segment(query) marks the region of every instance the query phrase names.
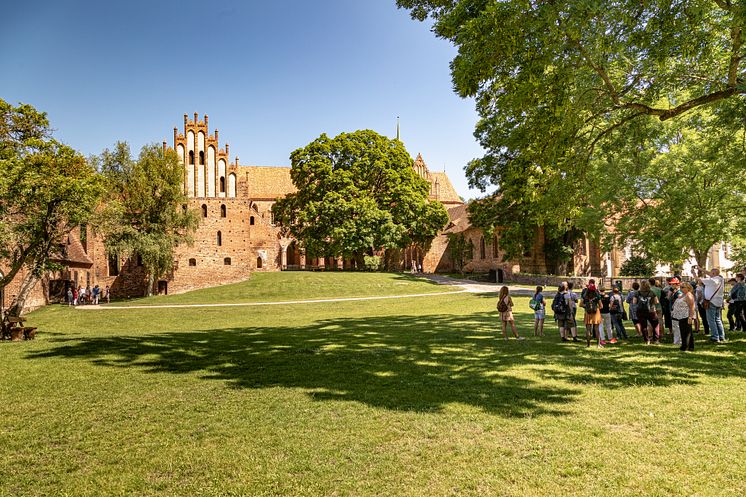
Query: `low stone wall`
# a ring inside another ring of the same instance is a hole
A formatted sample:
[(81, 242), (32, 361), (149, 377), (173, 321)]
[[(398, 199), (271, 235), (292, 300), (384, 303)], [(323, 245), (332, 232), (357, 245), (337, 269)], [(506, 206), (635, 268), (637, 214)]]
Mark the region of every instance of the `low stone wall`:
[[(634, 277), (617, 277), (613, 278), (605, 277), (558, 276), (552, 275), (540, 275), (521, 273), (514, 273), (506, 278), (506, 282), (542, 286), (546, 289), (552, 288), (556, 288), (564, 281), (573, 282), (576, 289), (585, 287), (590, 279), (594, 279), (597, 285), (611, 288), (616, 282), (621, 281), (623, 291), (627, 291), (632, 289), (632, 285), (635, 281), (639, 282), (648, 278)], [(656, 277), (660, 285), (666, 281), (661, 277)]]

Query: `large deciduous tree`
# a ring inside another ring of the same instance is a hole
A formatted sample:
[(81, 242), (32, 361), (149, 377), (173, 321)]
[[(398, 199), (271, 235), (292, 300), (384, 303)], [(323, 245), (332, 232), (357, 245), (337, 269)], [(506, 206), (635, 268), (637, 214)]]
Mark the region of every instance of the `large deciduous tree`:
[(433, 18), (435, 34), (454, 43), (459, 52), (450, 65), (455, 89), (461, 97), (474, 97), (481, 118), (474, 133), (486, 150), (485, 156), (470, 163), (467, 168), (470, 184), (485, 191), (495, 186), (499, 194), (473, 203), (474, 209), (492, 210), (493, 217), (482, 217), (491, 224), (515, 226), (521, 223), (547, 222), (568, 227), (583, 213), (589, 192), (596, 188), (591, 173), (595, 155), (624, 139), (641, 123), (670, 121), (704, 105), (719, 105), (732, 99), (743, 102), (746, 91), (746, 49), (743, 42), (746, 25), (746, 3), (741, 0), (623, 0), (619, 1), (433, 0), (397, 0), (398, 6), (410, 9), (413, 17), (421, 20)]
[(275, 218), (285, 231), (299, 240), (309, 255), (351, 257), (362, 263), (362, 256), (382, 249), (414, 245), (425, 246), (448, 221), (447, 213), (441, 203), (428, 201), (430, 185), (416, 174), (412, 167), (412, 159), (400, 141), (388, 139), (368, 129), (351, 133), (343, 133), (333, 138), (323, 134), (305, 147), (291, 153), (291, 178), (298, 191), (278, 201), (274, 208)]
[(104, 215), (103, 229), (107, 251), (111, 254), (128, 255), (136, 254), (140, 256), (147, 276), (146, 295), (152, 295), (155, 279), (162, 276), (173, 268), (174, 252), (179, 243), (190, 243), (198, 221), (195, 213), (185, 208), (187, 197), (182, 193), (183, 168), (175, 152), (154, 144), (143, 147), (137, 160), (133, 160), (128, 145), (119, 141), (113, 151), (105, 150), (95, 161), (103, 175), (107, 178), (112, 195)]
[[(715, 109), (704, 107), (693, 110), (675, 121), (646, 121), (631, 127), (629, 136), (619, 140), (604, 154), (598, 154), (593, 174), (597, 176), (597, 189), (588, 202), (597, 207), (587, 209), (580, 221), (587, 231), (600, 233), (607, 246), (631, 244), (639, 251), (656, 261), (678, 265), (693, 255), (699, 266), (704, 267), (709, 250), (719, 242), (746, 236), (746, 225), (743, 221), (746, 204), (746, 121), (746, 102), (731, 101)], [(742, 116), (740, 121), (733, 119), (733, 114)]]
[(27, 270), (18, 293), (9, 307), (9, 313), (17, 315), (22, 312), (31, 290), (49, 269), (59, 269), (52, 259), (62, 256), (60, 252), (63, 241), (70, 231), (90, 219), (104, 191), (101, 179), (83, 157), (73, 149), (52, 139), (48, 121), (44, 113), (39, 112), (29, 105), (14, 106), (0, 99), (0, 262), (8, 269), (0, 280), (0, 288), (7, 286), (23, 268)]

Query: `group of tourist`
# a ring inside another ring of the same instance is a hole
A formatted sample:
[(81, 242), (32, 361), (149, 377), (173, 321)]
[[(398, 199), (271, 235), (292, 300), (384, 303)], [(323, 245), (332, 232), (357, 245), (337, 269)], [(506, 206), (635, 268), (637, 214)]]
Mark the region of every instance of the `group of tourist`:
[(66, 301), (69, 306), (86, 305), (84, 304), (98, 305), (102, 297), (108, 304), (110, 301), (110, 289), (108, 285), (103, 290), (96, 284), (92, 289), (89, 284), (86, 288), (81, 286), (77, 288), (73, 287), (69, 287), (66, 293)]
[[(578, 308), (584, 308), (583, 325), (585, 329), (584, 337), (587, 347), (594, 341), (598, 347), (629, 339), (624, 322), (630, 319), (637, 335), (647, 344), (659, 344), (665, 335), (671, 336), (674, 344), (679, 345), (682, 351), (694, 351), (694, 334), (701, 332), (709, 336), (712, 343), (723, 343), (727, 341), (721, 313), (727, 302), (728, 308), (727, 315), (730, 331), (746, 331), (746, 283), (744, 274), (739, 274), (729, 281), (730, 290), (726, 292), (726, 282), (716, 267), (689, 282), (678, 275), (666, 278), (666, 285), (661, 287), (655, 278), (633, 283), (631, 291), (624, 296), (620, 287), (614, 286), (610, 290), (590, 279), (578, 296), (572, 282), (563, 282), (557, 290), (550, 307), (558, 326), (561, 340), (579, 342), (576, 319)], [(503, 338), (507, 340), (509, 326), (514, 337), (521, 339), (517, 332), (512, 310), (514, 304), (505, 285), (500, 291), (497, 306), (502, 324)], [(529, 304), (534, 313), (534, 336), (542, 336), (547, 309), (542, 287), (538, 286)]]

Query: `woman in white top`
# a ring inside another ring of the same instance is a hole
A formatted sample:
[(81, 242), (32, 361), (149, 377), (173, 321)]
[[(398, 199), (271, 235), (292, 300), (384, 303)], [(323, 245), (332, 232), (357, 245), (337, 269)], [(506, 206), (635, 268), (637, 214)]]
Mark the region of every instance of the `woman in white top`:
[(693, 287), (687, 282), (682, 282), (680, 287), (682, 292), (672, 305), (672, 318), (678, 321), (681, 335), (681, 343), (680, 350), (685, 351), (694, 351), (694, 336), (692, 327), (696, 314), (695, 300), (693, 294)]

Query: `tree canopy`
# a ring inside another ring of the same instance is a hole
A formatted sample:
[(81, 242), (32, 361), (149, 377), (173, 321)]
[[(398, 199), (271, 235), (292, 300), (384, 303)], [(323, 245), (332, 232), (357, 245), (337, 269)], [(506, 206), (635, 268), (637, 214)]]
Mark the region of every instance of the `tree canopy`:
[(71, 231), (91, 218), (104, 191), (103, 184), (96, 172), (77, 151), (53, 139), (46, 115), (27, 105), (14, 106), (0, 99), (0, 259), (7, 264), (8, 271), (0, 280), (0, 288), (6, 286), (24, 267), (28, 269), (20, 290), (11, 306), (11, 313), (21, 313), (30, 290), (47, 270), (58, 268), (51, 260), (60, 257), (65, 236)]
[(300, 241), (310, 255), (355, 257), (361, 260), (363, 255), (382, 249), (428, 243), (449, 220), (442, 204), (428, 201), (429, 183), (417, 175), (412, 167), (413, 161), (400, 141), (388, 139), (368, 129), (351, 133), (343, 133), (333, 138), (323, 134), (305, 147), (291, 153), (291, 178), (298, 191), (278, 201), (274, 207), (275, 220), (287, 232)]
[(718, 242), (746, 236), (743, 214), (746, 207), (746, 123), (737, 123), (728, 113), (735, 112), (746, 116), (746, 104), (732, 102), (717, 109), (706, 107), (695, 109), (676, 120), (664, 122), (656, 121), (641, 122), (630, 128), (630, 135), (617, 142), (614, 151), (597, 155), (595, 171), (597, 188), (589, 197), (589, 204), (597, 207), (585, 210), (578, 223), (588, 231), (599, 233), (606, 246), (631, 244), (636, 250), (659, 262), (679, 265), (693, 254), (699, 266), (704, 267), (709, 250)]
[[(583, 213), (600, 176), (593, 174), (596, 158), (634, 140), (634, 129), (681, 118), (693, 110), (707, 106), (718, 108), (742, 104), (746, 93), (746, 50), (742, 41), (746, 20), (746, 2), (733, 0), (694, 0), (675, 2), (660, 0), (625, 0), (613, 2), (581, 0), (551, 2), (512, 0), (397, 0), (397, 4), (418, 19), (433, 18), (435, 34), (454, 43), (459, 52), (450, 65), (455, 91), (463, 97), (474, 97), (481, 118), (474, 133), (487, 152), (466, 167), (470, 184), (485, 191), (496, 188), (496, 194), (474, 203), (471, 209), (491, 215), (474, 216), (478, 221), (515, 227), (519, 223), (548, 223), (570, 228)], [(722, 113), (737, 121), (743, 118), (736, 113)]]
[(129, 147), (125, 142), (118, 142), (113, 150), (106, 150), (94, 160), (108, 183), (113, 198), (108, 201), (104, 219), (103, 228), (107, 252), (124, 255), (137, 254), (141, 259), (147, 275), (146, 294), (152, 294), (154, 280), (172, 269), (175, 247), (181, 243), (191, 243), (191, 237), (197, 225), (197, 218), (195, 213), (186, 209), (186, 198), (182, 191), (183, 168), (174, 150), (165, 150), (157, 144), (143, 146), (137, 161), (132, 159)]

